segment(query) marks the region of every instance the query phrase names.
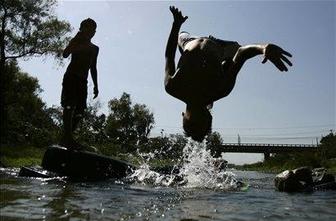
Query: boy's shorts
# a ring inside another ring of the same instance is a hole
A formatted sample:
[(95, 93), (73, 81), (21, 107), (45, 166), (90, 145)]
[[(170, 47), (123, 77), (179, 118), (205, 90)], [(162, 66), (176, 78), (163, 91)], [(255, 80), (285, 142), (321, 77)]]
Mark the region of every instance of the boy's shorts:
[(61, 99), (61, 104), (63, 108), (70, 107), (76, 110), (77, 113), (83, 113), (87, 106), (87, 80), (80, 79), (77, 77), (73, 75), (69, 74), (66, 73), (63, 78), (62, 88)]

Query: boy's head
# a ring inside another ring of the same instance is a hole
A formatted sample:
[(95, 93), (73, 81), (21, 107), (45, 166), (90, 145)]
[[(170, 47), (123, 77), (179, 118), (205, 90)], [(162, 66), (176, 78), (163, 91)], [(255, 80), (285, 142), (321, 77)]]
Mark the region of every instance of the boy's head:
[(210, 133), (211, 132), (212, 122), (212, 118), (211, 114), (207, 108), (192, 108), (187, 110), (186, 109), (186, 113), (182, 113), (183, 117), (183, 128), (187, 137), (191, 137), (194, 141), (202, 142), (206, 135)]
[(93, 19), (89, 18), (86, 19), (81, 22), (79, 30), (84, 33), (88, 35), (89, 38), (92, 38), (94, 35), (96, 31), (97, 24), (96, 23)]

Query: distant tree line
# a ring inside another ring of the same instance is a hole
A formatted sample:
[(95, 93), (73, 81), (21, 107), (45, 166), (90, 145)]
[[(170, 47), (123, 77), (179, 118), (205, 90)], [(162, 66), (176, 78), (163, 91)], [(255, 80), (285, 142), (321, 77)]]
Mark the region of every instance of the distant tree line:
[(291, 169), (303, 166), (308, 166), (312, 168), (323, 167), (336, 169), (336, 133), (330, 132), (329, 134), (321, 138), (319, 146), (317, 151), (294, 152), (288, 153), (280, 153), (274, 154), (267, 160), (257, 165), (251, 165), (252, 167), (256, 166), (259, 167), (263, 167), (267, 169), (283, 169), (283, 170), (287, 169)]
[[(187, 138), (182, 134), (162, 134), (155, 137), (149, 135), (155, 124), (154, 115), (145, 104), (133, 103), (130, 95), (124, 92), (120, 97), (111, 99), (108, 103), (108, 114), (102, 113), (100, 111), (101, 106), (99, 102), (89, 104), (83, 120), (75, 133), (77, 139), (86, 145), (100, 147), (106, 154), (133, 153), (137, 151), (162, 153), (162, 157), (178, 157), (182, 155), (182, 151), (187, 142)], [(28, 75), (27, 73), (22, 72), (15, 61), (6, 62), (6, 71), (4, 74), (5, 83), (4, 98), (4, 102), (7, 112), (6, 122), (7, 126), (7, 131), (1, 130), (1, 145), (12, 146), (20, 146), (25, 145), (34, 146), (38, 148), (45, 148), (49, 145), (58, 143), (62, 130), (62, 108), (58, 106), (48, 107), (44, 101), (39, 96), (42, 91), (37, 79)], [(219, 133), (215, 132), (208, 136), (207, 141), (209, 147), (213, 146), (213, 150), (215, 155), (217, 145), (223, 143)]]
[[(35, 56), (51, 55), (61, 62), (60, 56), (63, 49), (69, 40), (69, 34), (71, 30), (70, 24), (57, 18), (54, 12), (57, 0), (37, 0), (33, 1), (21, 0), (0, 0), (0, 84), (1, 130), (1, 146), (10, 146), (29, 145), (39, 148), (45, 147), (58, 142), (62, 128), (62, 109), (58, 106), (48, 107), (39, 95), (42, 91), (37, 79), (21, 71), (15, 59), (22, 58), (28, 59)], [(127, 153), (133, 153), (138, 150), (142, 152), (157, 152), (162, 153), (162, 158), (176, 157), (181, 156), (183, 148), (187, 142), (187, 138), (182, 134), (163, 134), (151, 138), (150, 133), (154, 126), (154, 115), (145, 104), (133, 104), (129, 94), (123, 93), (120, 98), (113, 98), (108, 103), (109, 114), (100, 113), (100, 103), (91, 103), (85, 113), (85, 117), (76, 133), (77, 139), (88, 145), (100, 146), (101, 151), (106, 154)], [(319, 153), (284, 155), (278, 154), (273, 156), (269, 163), (282, 163), (286, 160), (303, 163), (308, 161), (313, 165), (318, 165), (324, 160), (336, 157), (335, 134), (332, 133), (321, 139), (321, 149)], [(215, 157), (222, 153), (218, 147), (224, 142), (218, 132), (214, 132), (206, 138), (207, 146)]]
[(6, 68), (6, 72), (2, 73), (5, 83), (3, 88), (3, 95), (2, 100), (6, 112), (6, 116), (3, 120), (6, 125), (6, 131), (2, 127), (1, 134), (1, 145), (18, 145), (22, 144), (40, 146), (47, 145), (51, 142), (55, 141), (58, 133), (58, 128), (50, 116), (52, 110), (46, 107), (46, 105), (39, 96), (39, 94), (42, 90), (37, 79), (30, 76), (26, 73), (21, 72), (15, 61), (7, 62)]
[[(107, 154), (116, 155), (124, 153), (135, 153), (139, 151), (143, 153), (156, 152), (158, 158), (172, 158), (177, 159), (182, 155), (182, 151), (188, 141), (186, 137), (182, 134), (162, 134), (154, 137), (150, 135), (155, 123), (154, 115), (145, 104), (133, 103), (129, 94), (123, 93), (120, 97), (111, 99), (108, 103), (108, 113), (101, 113), (99, 102), (89, 104), (83, 121), (75, 133), (76, 138), (84, 144), (98, 147), (103, 153)], [(6, 72), (2, 74), (5, 80), (4, 101), (8, 114), (6, 119), (7, 129), (6, 131), (1, 130), (1, 146), (5, 145), (13, 147), (27, 145), (39, 148), (45, 148), (49, 145), (58, 143), (62, 129), (62, 108), (58, 106), (48, 107), (43, 100), (39, 96), (42, 91), (37, 79), (28, 75), (27, 73), (22, 72), (15, 61), (6, 62)], [(320, 140), (319, 152), (289, 153), (274, 154), (266, 164), (275, 166), (278, 165), (286, 165), (289, 167), (294, 167), (302, 165), (310, 165), (313, 167), (324, 166), (323, 162), (327, 162), (330, 158), (336, 158), (336, 134), (332, 132)], [(206, 141), (207, 147), (216, 158), (221, 155), (220, 145), (224, 143), (221, 135), (217, 132), (213, 132), (207, 136)]]

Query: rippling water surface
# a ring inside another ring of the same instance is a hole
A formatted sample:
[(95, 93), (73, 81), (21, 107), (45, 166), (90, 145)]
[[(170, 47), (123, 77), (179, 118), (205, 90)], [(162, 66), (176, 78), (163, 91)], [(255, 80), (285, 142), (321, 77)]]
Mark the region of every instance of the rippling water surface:
[(252, 172), (233, 171), (239, 178), (250, 184), (249, 189), (244, 191), (228, 191), (199, 188), (167, 187), (138, 184), (125, 184), (115, 180), (109, 180), (102, 182), (93, 182), (77, 183), (55, 179), (50, 180), (42, 179), (22, 178), (16, 177), (17, 169), (2, 169), (1, 174), (1, 220), (18, 220), (22, 219), (51, 220), (334, 220), (336, 216), (336, 191), (289, 194), (275, 191), (273, 185), (274, 174), (268, 174)]
[[(278, 220), (302, 220), (306, 221), (313, 220), (329, 221), (336, 220), (336, 191), (289, 194), (275, 191), (273, 181), (275, 174), (229, 170), (221, 170), (218, 165), (221, 159), (212, 157), (205, 147), (189, 143), (185, 148), (181, 160), (179, 174), (163, 175), (150, 170), (145, 161), (141, 167), (123, 180), (109, 180), (98, 182), (72, 182), (60, 177), (51, 179), (29, 178), (18, 177), (18, 169), (0, 169), (1, 189), (0, 220), (20, 220), (24, 219), (35, 220), (185, 220), (265, 220), (269, 221)], [(248, 184), (249, 188), (242, 188), (238, 181)]]

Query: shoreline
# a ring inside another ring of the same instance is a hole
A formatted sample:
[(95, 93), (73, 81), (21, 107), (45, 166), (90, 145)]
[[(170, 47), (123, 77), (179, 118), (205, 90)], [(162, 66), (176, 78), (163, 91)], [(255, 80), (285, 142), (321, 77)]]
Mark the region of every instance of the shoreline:
[[(42, 159), (45, 152), (47, 148), (39, 148), (31, 146), (15, 146), (17, 147), (2, 146), (0, 150), (0, 166), (5, 167), (13, 167), (32, 166), (41, 165)], [(310, 165), (291, 165), (289, 161), (285, 161), (278, 164), (266, 162), (259, 162), (251, 164), (237, 165), (229, 165), (228, 169), (229, 168), (233, 168), (238, 170), (249, 171), (253, 171), (269, 173), (279, 173), (285, 170), (291, 170), (299, 167), (306, 166), (313, 168), (317, 168)], [(336, 175), (336, 158), (326, 160), (322, 163), (320, 167), (324, 167), (332, 174)], [(161, 162), (154, 162), (154, 164), (158, 164), (162, 166), (172, 162), (170, 161), (159, 160)], [(125, 160), (138, 161), (135, 159), (123, 159)], [(110, 154), (103, 154), (108, 156), (112, 154)]]
[[(259, 163), (240, 165), (236, 165), (232, 168), (239, 170), (248, 171), (254, 171), (268, 173), (273, 173), (277, 174), (282, 172), (286, 170), (292, 170), (301, 167), (307, 166), (311, 168), (311, 169), (315, 168), (319, 168), (317, 167), (313, 167), (309, 165), (305, 165), (289, 167), (284, 167), (283, 164), (280, 166), (268, 166), (263, 163), (264, 162), (259, 162)], [(332, 166), (327, 167), (323, 166), (320, 166), (326, 168), (328, 172), (334, 174), (332, 175), (336, 175), (336, 163), (335, 165), (336, 159), (331, 159), (332, 163), (333, 163)]]

